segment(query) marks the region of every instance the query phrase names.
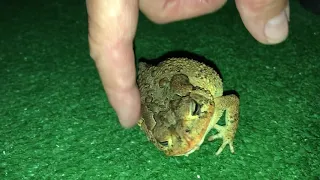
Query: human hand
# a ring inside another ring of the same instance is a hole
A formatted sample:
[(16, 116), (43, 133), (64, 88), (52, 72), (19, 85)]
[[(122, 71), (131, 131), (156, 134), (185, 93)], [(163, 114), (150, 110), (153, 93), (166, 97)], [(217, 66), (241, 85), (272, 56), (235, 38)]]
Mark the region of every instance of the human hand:
[[(227, 0), (159, 0), (155, 1), (145, 0), (86, 0), (89, 20), (89, 36), (90, 54), (95, 62), (110, 103), (117, 113), (120, 122), (123, 127), (131, 127), (135, 125), (140, 117), (140, 95), (136, 83), (136, 74), (133, 47), (133, 41), (137, 26), (139, 9), (150, 19), (155, 22), (161, 24), (199, 16), (216, 11), (224, 5)], [(236, 0), (236, 5), (245, 26), (252, 36), (258, 41), (264, 44), (274, 44), (279, 43), (285, 40), (288, 34), (289, 4), (289, 0)]]

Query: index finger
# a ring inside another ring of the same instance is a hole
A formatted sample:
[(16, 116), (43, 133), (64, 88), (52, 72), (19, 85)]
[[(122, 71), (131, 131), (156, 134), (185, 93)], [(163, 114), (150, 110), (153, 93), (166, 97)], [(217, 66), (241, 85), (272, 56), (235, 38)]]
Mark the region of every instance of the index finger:
[(133, 40), (136, 29), (138, 17), (138, 0), (128, 0), (86, 0), (89, 19), (89, 35), (90, 55), (94, 60), (110, 103), (115, 110), (119, 118), (121, 125), (125, 127), (131, 127), (137, 122), (140, 116), (140, 95), (136, 83), (136, 75), (134, 59), (133, 44)]

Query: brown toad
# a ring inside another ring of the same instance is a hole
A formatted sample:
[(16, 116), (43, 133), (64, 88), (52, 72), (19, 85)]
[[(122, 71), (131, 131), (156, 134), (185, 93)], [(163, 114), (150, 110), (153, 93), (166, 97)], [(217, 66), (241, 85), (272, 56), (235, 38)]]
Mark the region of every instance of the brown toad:
[[(223, 96), (223, 90), (222, 81), (218, 74), (210, 67), (192, 59), (184, 58), (170, 58), (154, 66), (142, 62), (139, 64), (138, 83), (141, 95), (142, 116), (138, 124), (145, 133), (150, 141), (160, 150), (169, 156), (175, 156), (188, 155), (198, 149), (203, 142), (209, 131), (213, 128), (217, 130), (218, 134), (209, 137), (209, 141), (220, 138), (224, 141), (216, 153), (216, 155), (220, 154), (227, 144), (229, 144), (231, 152), (234, 153), (233, 142), (238, 125), (239, 115), (239, 100), (237, 96), (233, 95), (229, 95)], [(220, 126), (217, 123), (226, 110), (225, 118), (226, 126)]]

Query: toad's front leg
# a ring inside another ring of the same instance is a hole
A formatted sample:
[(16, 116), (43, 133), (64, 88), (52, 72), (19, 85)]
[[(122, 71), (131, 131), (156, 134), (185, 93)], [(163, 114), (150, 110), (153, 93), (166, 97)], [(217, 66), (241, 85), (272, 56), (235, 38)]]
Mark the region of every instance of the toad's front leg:
[(223, 150), (227, 144), (229, 144), (230, 150), (233, 154), (234, 152), (233, 141), (238, 126), (239, 118), (239, 99), (237, 96), (233, 95), (227, 95), (225, 96), (219, 97), (215, 99), (215, 107), (217, 108), (215, 112), (216, 118), (219, 119), (222, 115), (224, 111), (226, 111), (225, 118), (226, 125), (225, 126), (221, 126), (217, 124), (214, 124), (213, 127), (214, 128), (218, 131), (218, 134), (209, 137), (208, 141), (212, 141), (220, 138), (224, 139), (222, 144), (216, 153), (216, 155), (219, 155)]

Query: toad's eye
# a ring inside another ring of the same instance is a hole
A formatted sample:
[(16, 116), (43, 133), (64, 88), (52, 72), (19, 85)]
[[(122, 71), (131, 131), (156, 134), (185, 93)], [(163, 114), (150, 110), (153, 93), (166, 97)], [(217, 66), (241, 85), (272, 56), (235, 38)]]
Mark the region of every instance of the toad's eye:
[(158, 142), (163, 146), (168, 146), (168, 141), (161, 141), (163, 142)]
[(196, 102), (197, 101), (192, 101), (191, 105), (190, 106), (190, 111), (192, 114), (192, 116), (200, 115), (201, 109), (201, 105)]

